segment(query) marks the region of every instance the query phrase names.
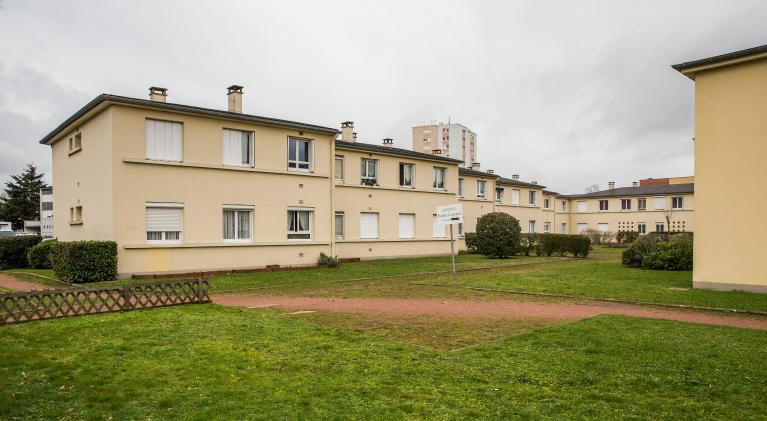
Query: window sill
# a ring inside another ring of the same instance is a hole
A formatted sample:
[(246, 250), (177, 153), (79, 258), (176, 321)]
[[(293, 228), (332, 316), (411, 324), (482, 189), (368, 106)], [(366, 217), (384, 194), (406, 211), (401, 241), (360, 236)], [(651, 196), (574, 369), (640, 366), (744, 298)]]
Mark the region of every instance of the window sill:
[(69, 225), (83, 225), (83, 221), (69, 221)]
[(158, 165), (177, 167), (206, 169), (232, 171), (239, 171), (256, 173), (275, 174), (290, 175), (310, 177), (329, 178), (329, 175), (316, 173), (306, 170), (278, 170), (250, 167), (245, 167), (218, 165), (210, 164), (182, 162), (178, 161), (166, 161), (132, 158), (122, 158), (123, 163), (135, 164)]
[(82, 149), (82, 147), (80, 147), (73, 149), (68, 152), (68, 156), (71, 156), (81, 151)]

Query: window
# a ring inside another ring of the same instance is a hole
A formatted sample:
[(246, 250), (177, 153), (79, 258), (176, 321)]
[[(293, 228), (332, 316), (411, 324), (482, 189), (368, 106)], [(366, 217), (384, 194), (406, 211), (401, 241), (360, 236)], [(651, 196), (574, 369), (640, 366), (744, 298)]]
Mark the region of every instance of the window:
[(443, 238), (446, 236), (445, 233), (445, 227), (443, 223), (438, 220), (437, 215), (433, 215), (432, 220), (433, 224), (433, 237), (436, 238)]
[(529, 191), (529, 198), (528, 203), (531, 205), (535, 205), (536, 203), (536, 192), (534, 191)]
[(147, 242), (153, 243), (164, 242), (179, 243), (181, 239), (183, 220), (183, 205), (175, 203), (147, 203), (146, 208), (146, 234)]
[(655, 225), (655, 231), (661, 233), (665, 231), (665, 224), (662, 222), (656, 222)]
[(534, 220), (529, 220), (528, 232), (531, 233), (535, 233), (536, 231), (536, 221)]
[(637, 200), (637, 206), (638, 210), (642, 211), (646, 210), (646, 198), (640, 198), (638, 199)]
[(476, 196), (480, 198), (485, 198), (486, 194), (486, 181), (479, 180), (478, 179), (476, 188), (477, 188)]
[(343, 181), (344, 179), (344, 157), (339, 155), (337, 155), (334, 162), (335, 164), (335, 180), (338, 181)]
[(565, 223), (561, 223), (560, 228), (560, 233), (563, 234), (567, 234), (567, 224)]
[(446, 169), (439, 167), (433, 167), (433, 188), (442, 190), (446, 189)]
[(550, 209), (550, 199), (548, 198), (544, 198), (544, 208), (546, 209)]
[(465, 196), (464, 195), (464, 180), (463, 178), (459, 178), (458, 181), (458, 195), (461, 197)]
[(578, 205), (577, 208), (578, 212), (587, 212), (588, 208), (588, 202), (586, 201), (578, 201)]
[(510, 192), (512, 193), (511, 197), (511, 201), (512, 205), (519, 205), (520, 203), (520, 191), (515, 189), (514, 189)]
[(414, 187), (414, 183), (415, 165), (408, 163), (399, 163), (399, 185), (402, 187)]
[(560, 202), (560, 209), (562, 212), (566, 212), (567, 209), (566, 204), (566, 200), (565, 202), (564, 200)]
[(549, 233), (550, 231), (550, 223), (546, 222), (545, 222), (543, 226), (543, 232), (545, 233)]
[(378, 238), (378, 213), (360, 213), (360, 239), (374, 239)]
[(502, 202), (503, 197), (504, 189), (499, 187), (500, 188), (496, 188), (495, 195), (495, 201), (499, 203)]
[(288, 138), (288, 169), (298, 171), (311, 171), (312, 147), (311, 140), (292, 138)]
[(178, 161), (182, 161), (182, 123), (147, 119), (146, 122), (146, 158), (150, 160)]
[(414, 238), (415, 214), (399, 214), (399, 238), (408, 239)]
[(641, 235), (646, 234), (646, 223), (642, 222), (638, 222), (640, 223), (637, 223), (637, 232)]
[(682, 209), (683, 207), (683, 197), (672, 197), (672, 209)]
[(335, 212), (334, 219), (334, 233), (336, 239), (344, 239), (344, 212)]
[(246, 207), (224, 206), (223, 217), (223, 239), (226, 241), (247, 241), (252, 239), (251, 234), (252, 208)]
[(631, 210), (631, 199), (621, 199), (621, 210), (625, 211), (630, 210)]
[(654, 200), (654, 206), (655, 210), (661, 210), (665, 209), (665, 198), (663, 197), (655, 197)]
[(378, 170), (378, 160), (371, 159), (367, 159), (363, 158), (361, 161), (361, 184), (373, 186), (378, 184)]
[(75, 136), (69, 138), (69, 151), (70, 155), (82, 149), (82, 137), (81, 133), (77, 133), (73, 135)]
[(609, 224), (607, 223), (598, 223), (598, 231), (603, 234), (608, 232), (609, 230)]
[(70, 208), (70, 223), (81, 223), (82, 221), (82, 206), (76, 206)]
[(586, 230), (587, 232), (588, 227), (586, 223), (578, 223), (577, 226), (577, 233), (579, 234), (583, 234)]
[(461, 223), (456, 224), (458, 225), (457, 229), (458, 233), (459, 236), (463, 236), (465, 234), (464, 229), (464, 225), (465, 224)]
[(599, 210), (601, 211), (605, 211), (609, 210), (609, 204), (608, 200), (599, 200)]
[(223, 164), (230, 166), (244, 166), (248, 167), (253, 165), (253, 132), (239, 131), (240, 130), (223, 129)]
[(287, 239), (296, 239), (311, 240), (312, 210), (304, 209), (289, 209), (287, 213), (288, 231)]

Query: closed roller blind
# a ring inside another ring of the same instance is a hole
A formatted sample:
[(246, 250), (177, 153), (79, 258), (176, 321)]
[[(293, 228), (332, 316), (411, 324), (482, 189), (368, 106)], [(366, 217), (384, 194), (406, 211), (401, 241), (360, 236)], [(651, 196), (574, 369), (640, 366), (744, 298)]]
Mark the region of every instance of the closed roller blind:
[(182, 209), (176, 208), (146, 208), (146, 231), (182, 231)]
[(438, 220), (437, 215), (433, 215), (433, 237), (436, 238), (441, 238), (445, 237), (445, 227), (443, 223)]
[(147, 159), (153, 160), (182, 161), (182, 124), (180, 123), (155, 120), (146, 120), (146, 153)]
[(414, 219), (415, 215), (411, 214), (399, 214), (399, 238), (414, 238)]
[(587, 202), (585, 201), (579, 201), (578, 204), (578, 212), (586, 212), (587, 210)]
[(661, 210), (665, 209), (665, 197), (655, 197), (654, 200), (654, 208), (657, 210)]
[(360, 213), (360, 239), (371, 239), (378, 238), (378, 213)]
[(520, 191), (518, 190), (512, 190), (511, 201), (513, 205), (519, 205), (520, 201)]

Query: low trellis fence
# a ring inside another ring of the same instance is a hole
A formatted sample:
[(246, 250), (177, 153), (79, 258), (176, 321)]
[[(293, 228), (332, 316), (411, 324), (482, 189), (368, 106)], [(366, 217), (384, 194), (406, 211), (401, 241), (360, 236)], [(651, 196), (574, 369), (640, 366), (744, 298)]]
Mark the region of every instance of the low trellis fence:
[(141, 309), (185, 304), (210, 302), (208, 279), (197, 278), (126, 284), (125, 285), (56, 289), (37, 291), (8, 293), (0, 295), (0, 324), (6, 324), (53, 318)]

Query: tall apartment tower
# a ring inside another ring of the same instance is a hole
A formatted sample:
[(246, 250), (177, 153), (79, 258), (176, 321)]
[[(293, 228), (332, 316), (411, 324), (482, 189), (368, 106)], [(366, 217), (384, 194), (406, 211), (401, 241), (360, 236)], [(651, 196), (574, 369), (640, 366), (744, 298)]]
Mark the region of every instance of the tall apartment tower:
[(432, 124), (413, 127), (413, 151), (431, 154), (436, 154), (463, 161), (462, 167), (470, 168), (476, 161), (476, 155), (477, 137), (475, 133), (465, 126), (454, 123), (436, 123)]

